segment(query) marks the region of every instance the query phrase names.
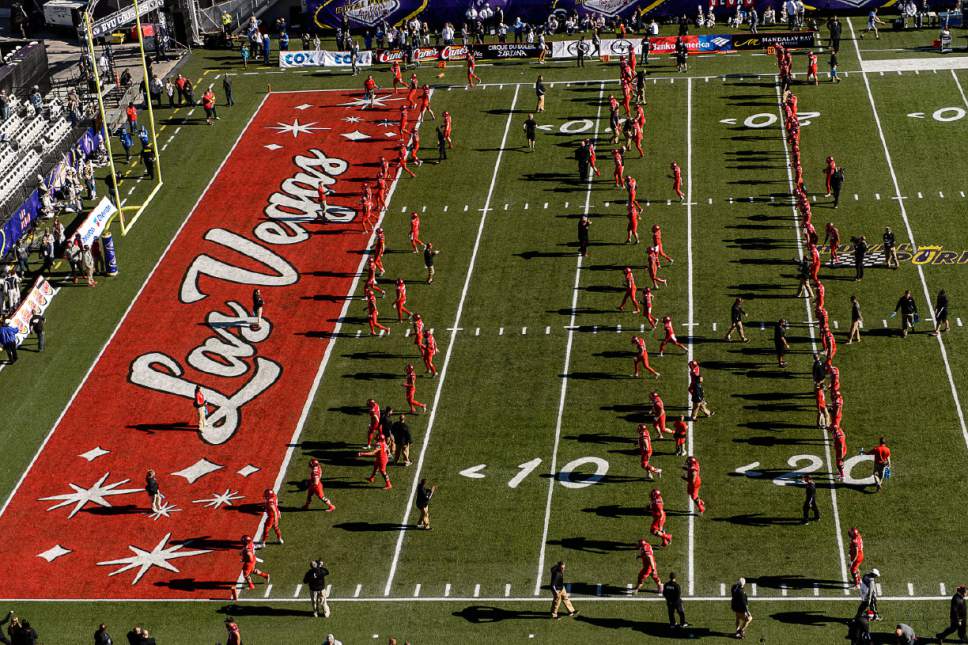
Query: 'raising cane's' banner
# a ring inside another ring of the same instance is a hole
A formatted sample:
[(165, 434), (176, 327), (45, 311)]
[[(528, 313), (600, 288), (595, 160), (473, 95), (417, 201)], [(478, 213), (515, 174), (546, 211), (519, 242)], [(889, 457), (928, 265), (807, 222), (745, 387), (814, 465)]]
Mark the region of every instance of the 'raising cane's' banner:
[[(0, 516), (0, 570), (7, 598), (155, 598), (226, 597), (240, 570), (236, 546), (242, 534), (256, 535), (263, 489), (274, 487), (326, 351), (367, 245), (354, 208), (362, 181), (373, 179), (381, 156), (391, 157), (397, 142), (380, 123), (397, 115), (400, 106), (387, 97), (363, 112), (359, 97), (345, 92), (270, 93), (146, 283)], [(155, 469), (165, 498), (161, 509), (152, 513), (144, 488), (146, 470)], [(209, 405), (208, 423), (201, 431), (194, 425), (193, 392), (200, 384)], [(266, 302), (262, 324), (255, 324), (252, 302), (253, 288), (260, 288)], [(326, 212), (322, 212), (317, 193), (319, 186), (331, 191)]]
[(58, 292), (43, 276), (38, 276), (32, 288), (23, 299), (14, 314), (10, 316), (11, 325), (17, 328), (17, 345), (19, 346), (30, 333), (30, 327), (29, 322), (35, 311), (43, 314), (49, 306), (53, 298)]

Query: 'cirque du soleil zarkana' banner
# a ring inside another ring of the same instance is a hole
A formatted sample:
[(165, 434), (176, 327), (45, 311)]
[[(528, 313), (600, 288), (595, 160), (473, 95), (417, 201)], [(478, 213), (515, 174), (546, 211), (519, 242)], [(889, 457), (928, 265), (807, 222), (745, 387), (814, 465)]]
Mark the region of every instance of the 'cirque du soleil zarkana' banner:
[[(488, 5), (493, 11), (502, 10), (505, 24), (512, 26), (517, 18), (532, 24), (544, 22), (552, 10), (562, 18), (574, 12), (612, 17), (618, 16), (630, 18), (637, 14), (650, 18), (687, 15), (692, 20), (700, 6), (706, 11), (711, 9), (724, 18), (735, 13), (738, 4), (748, 7), (755, 5), (761, 13), (768, 5), (779, 11), (781, 0), (550, 0), (489, 0)], [(373, 33), (382, 24), (397, 25), (416, 17), (436, 28), (445, 22), (450, 22), (458, 28), (468, 19), (470, 5), (483, 6), (483, 2), (469, 2), (465, 0), (306, 0), (306, 8), (316, 26), (321, 29), (336, 28), (345, 22), (355, 31), (369, 30)], [(866, 13), (873, 8), (892, 4), (894, 0), (825, 0), (817, 3), (809, 3), (808, 11), (848, 14)], [(955, 0), (928, 0), (929, 7), (934, 10), (954, 8)], [(490, 27), (496, 18), (483, 21)]]

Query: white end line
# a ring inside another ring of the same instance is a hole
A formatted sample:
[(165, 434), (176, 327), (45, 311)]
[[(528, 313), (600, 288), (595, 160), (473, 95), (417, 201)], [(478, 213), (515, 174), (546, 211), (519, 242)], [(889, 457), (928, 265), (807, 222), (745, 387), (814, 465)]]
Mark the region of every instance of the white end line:
[[(837, 486), (830, 487), (832, 512), (838, 547), (842, 580), (846, 588), (848, 577), (847, 565), (841, 527), (837, 495)], [(778, 79), (775, 87), (779, 117), (779, 131), (785, 157), (788, 184), (791, 195), (795, 192), (789, 152), (787, 145), (784, 128), (784, 115), (782, 111), (782, 99)], [(812, 351), (816, 353), (817, 347), (814, 324), (809, 297), (803, 299), (806, 312)], [(802, 261), (804, 256), (797, 207), (795, 203), (790, 205), (794, 220), (794, 232), (797, 242), (798, 258)], [(833, 472), (829, 439), (824, 432), (823, 445), (828, 472)]]
[[(560, 443), (561, 432), (568, 382), (568, 376), (575, 330), (575, 323), (583, 256), (579, 254), (577, 258), (571, 305), (571, 312), (565, 351), (564, 365), (555, 428), (555, 434), (550, 465), (547, 496), (534, 592), (535, 597), (540, 594), (544, 570), (546, 547), (548, 535), (553, 495), (556, 481), (557, 469), (557, 455)], [(601, 104), (604, 97), (604, 82), (600, 86), (593, 138), (597, 137), (601, 110)], [(584, 207), (584, 215), (588, 214), (591, 204), (592, 178), (588, 179)]]
[[(904, 200), (900, 199), (901, 191), (874, 99), (867, 74), (862, 74), (865, 86), (879, 136), (898, 201), (900, 213), (912, 248), (917, 248), (912, 228), (906, 210)], [(941, 333), (936, 338), (941, 354), (964, 441), (968, 447), (968, 429), (955, 383), (946, 348)], [(922, 265), (918, 264), (917, 271), (922, 287), (926, 305), (932, 319), (936, 318), (934, 308)], [(854, 45), (858, 59), (858, 63), (862, 65), (862, 59), (859, 47), (855, 38)], [(853, 39), (854, 31), (852, 24), (848, 21)], [(960, 81), (958, 86), (961, 91)], [(956, 75), (954, 80), (958, 82)], [(963, 91), (961, 96), (965, 98)]]
[[(384, 590), (384, 596), (389, 596), (399, 560), (408, 522), (416, 493), (438, 409), (439, 401), (458, 333), (455, 331), (449, 338), (448, 345), (414, 473), (411, 487), (397, 539), (392, 560)], [(456, 330), (460, 325), (463, 310), (473, 273), (490, 205), (516, 105), (520, 86), (516, 86), (493, 172), (485, 203), (455, 316), (454, 322), (451, 326)]]

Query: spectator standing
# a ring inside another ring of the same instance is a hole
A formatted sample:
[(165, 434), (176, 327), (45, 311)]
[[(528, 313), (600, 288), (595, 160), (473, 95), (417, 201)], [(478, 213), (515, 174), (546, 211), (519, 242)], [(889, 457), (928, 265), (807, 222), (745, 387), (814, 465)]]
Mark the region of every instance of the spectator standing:
[(208, 125), (213, 125), (214, 120), (219, 120), (217, 113), (216, 102), (216, 98), (211, 86), (209, 86), (202, 96), (202, 104), (206, 117), (206, 121)]
[(949, 612), (949, 625), (947, 628), (936, 635), (937, 643), (943, 643), (945, 638), (956, 632), (961, 642), (968, 641), (968, 633), (966, 633), (966, 618), (968, 618), (968, 608), (966, 608), (966, 595), (968, 595), (968, 588), (964, 585), (960, 585), (951, 598)]
[(948, 315), (949, 314), (948, 299), (947, 293), (943, 289), (938, 292), (935, 307), (935, 320), (936, 322), (934, 330), (929, 334), (933, 336), (937, 336), (944, 332), (949, 331), (950, 325)]
[(161, 494), (159, 484), (157, 480), (155, 471), (149, 469), (146, 474), (145, 483), (145, 490), (151, 501), (151, 509), (152, 513), (158, 512), (162, 505), (163, 494)]
[(86, 281), (90, 287), (96, 287), (97, 284), (93, 277), (94, 271), (94, 260), (89, 246), (85, 245), (81, 254), (81, 265)]
[(523, 129), (525, 133), (529, 151), (534, 151), (536, 142), (536, 137), (537, 123), (533, 116), (535, 115), (529, 113), (528, 118), (523, 125)]
[(108, 632), (105, 624), (101, 623), (94, 634), (94, 645), (113, 645), (113, 641)]
[(586, 257), (588, 254), (589, 236), (590, 220), (587, 214), (582, 214), (578, 223), (578, 237), (579, 253), (582, 257)]
[(900, 313), (901, 315), (901, 336), (905, 338), (912, 329), (917, 317), (918, 309), (910, 290), (905, 290), (904, 294), (900, 298), (897, 303), (892, 317)]
[(425, 266), (427, 273), (427, 284), (432, 284), (435, 277), (435, 256), (439, 254), (439, 250), (435, 249), (432, 242), (428, 242), (425, 246), (423, 252)]
[(314, 617), (318, 617), (321, 611), (326, 619), (331, 615), (331, 611), (328, 605), (328, 595), (326, 589), (326, 576), (330, 573), (328, 569), (322, 561), (317, 560), (311, 562), (310, 568), (304, 576), (303, 583), (309, 587)]
[(232, 106), (235, 104), (231, 76), (227, 74), (223, 74), (222, 81), (223, 93), (225, 94), (226, 106)]
[(855, 281), (858, 281), (862, 279), (864, 275), (864, 264), (868, 248), (865, 236), (860, 236), (860, 237), (852, 239), (855, 270)]
[(130, 151), (133, 146), (133, 139), (130, 132), (124, 129), (120, 129), (118, 135), (126, 157), (126, 161), (130, 161)]
[[(676, 580), (676, 573), (670, 573), (668, 581), (663, 585), (662, 594), (665, 600), (667, 609), (670, 628), (681, 628), (688, 627), (684, 613), (684, 609), (682, 601), (681, 587)], [(678, 623), (676, 623), (676, 613), (678, 616)]]
[(814, 521), (819, 521), (821, 516), (816, 499), (816, 484), (810, 475), (805, 475), (802, 479), (802, 483), (805, 495), (802, 510), (802, 524), (807, 524), (809, 521), (809, 515), (812, 510)]
[(162, 108), (162, 96), (164, 92), (164, 84), (158, 77), (154, 77), (150, 84), (150, 92), (151, 96), (157, 103), (158, 108)]
[(45, 317), (42, 313), (39, 307), (35, 307), (32, 315), (29, 321), (29, 329), (37, 336), (38, 344), (38, 352), (44, 352), (46, 344), (45, 329)]
[(150, 143), (143, 145), (140, 155), (142, 162), (145, 167), (145, 176), (153, 180), (155, 177), (155, 166), (156, 156), (153, 147)]
[[(845, 182), (844, 168), (840, 167), (833, 172), (830, 182), (833, 199), (833, 208), (838, 209), (840, 196)], [(832, 79), (837, 78), (836, 73), (837, 66), (836, 55), (834, 51), (831, 56), (831, 75)]]
[(868, 613), (872, 614), (874, 620), (879, 620), (879, 616), (877, 610), (877, 590), (876, 586), (877, 580), (880, 576), (879, 570), (875, 568), (863, 576), (860, 587), (860, 603), (854, 619)]
[(167, 95), (169, 108), (175, 108), (175, 95), (176, 89), (175, 85), (169, 77), (165, 82), (165, 94)]
[(404, 414), (400, 414), (397, 421), (391, 425), (391, 433), (395, 447), (394, 454), (394, 463), (401, 464), (406, 467), (411, 465), (410, 454), (410, 448), (412, 444), (412, 434), (407, 423), (406, 423)]
[(41, 255), (43, 263), (39, 273), (46, 276), (52, 268), (54, 260), (56, 256), (56, 248), (54, 235), (50, 230), (46, 230), (41, 241)]
[(577, 54), (577, 67), (585, 67), (585, 49), (586, 47), (584, 35), (581, 35), (577, 44), (576, 52)]
[(896, 624), (895, 634), (897, 638), (897, 645), (915, 645), (918, 639), (913, 629), (909, 625), (902, 623)]
[(860, 304), (855, 295), (851, 295), (850, 299), (851, 305), (851, 322), (847, 344), (850, 344), (854, 342), (861, 342), (860, 331), (863, 321)]
[(193, 84), (190, 79), (184, 78), (184, 94), (186, 102), (189, 106), (195, 106), (196, 104), (194, 93), (194, 88)]
[(731, 342), (731, 336), (734, 330), (738, 332), (742, 342), (747, 343), (750, 341), (745, 334), (743, 324), (743, 318), (747, 315), (743, 307), (743, 299), (737, 297), (732, 305), (730, 314), (731, 324), (725, 336), (727, 342)]
[(253, 307), (252, 312), (256, 319), (255, 323), (251, 325), (253, 329), (257, 330), (261, 328), (263, 313), (265, 302), (260, 289), (255, 288), (252, 295)]
[(437, 489), (437, 485), (428, 485), (427, 480), (424, 478), (419, 482), (417, 490), (416, 506), (420, 513), (420, 517), (417, 527), (426, 530), (431, 530), (429, 511), (429, 505), (431, 500)]
[(731, 592), (731, 608), (735, 615), (735, 623), (736, 627), (735, 636), (738, 639), (745, 638), (746, 632), (753, 618), (749, 610), (748, 598), (745, 589), (746, 579), (741, 577), (732, 587)]
[(899, 265), (896, 247), (896, 240), (895, 235), (889, 227), (886, 226), (882, 237), (884, 254), (885, 258), (885, 263), (888, 268), (898, 269)]
[(134, 134), (138, 129), (138, 113), (136, 108), (132, 102), (129, 102), (125, 112), (129, 131)]
[(270, 64), (271, 39), (268, 34), (263, 34), (262, 39), (262, 50), (263, 64), (267, 66)]
[(247, 65), (251, 55), (250, 49), (248, 41), (243, 41), (240, 48), (240, 54), (243, 64), (243, 69), (247, 70)]
[(551, 619), (558, 619), (559, 615), (559, 608), (562, 603), (568, 612), (568, 617), (576, 617), (578, 613), (573, 606), (566, 588), (564, 577), (566, 566), (563, 561), (559, 561), (551, 568), (550, 577), (550, 587), (553, 597), (551, 609)]
[(543, 80), (543, 75), (538, 75), (535, 85), (535, 91), (537, 100), (536, 107), (536, 112), (540, 113), (545, 110), (545, 101), (546, 89)]

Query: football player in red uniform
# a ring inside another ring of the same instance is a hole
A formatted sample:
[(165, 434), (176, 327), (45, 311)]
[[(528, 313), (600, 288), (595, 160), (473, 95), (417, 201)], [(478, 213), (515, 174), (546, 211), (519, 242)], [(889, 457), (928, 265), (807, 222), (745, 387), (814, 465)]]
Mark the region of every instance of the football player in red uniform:
[(381, 474), (385, 482), (384, 491), (393, 488), (387, 472), (387, 467), (389, 460), (388, 447), (382, 434), (380, 434), (375, 448), (374, 449), (357, 453), (358, 456), (374, 456), (374, 461), (373, 470), (367, 481), (371, 483), (374, 482), (377, 472)]
[(412, 317), (412, 312), (406, 308), (407, 294), (405, 283), (403, 279), (398, 279), (396, 282), (396, 298), (393, 304), (398, 316), (398, 322), (403, 322), (405, 313), (408, 319)]
[(850, 562), (849, 570), (854, 580), (855, 587), (860, 588), (861, 577), (859, 573), (860, 567), (864, 560), (864, 549), (863, 538), (858, 528), (853, 527), (848, 530), (848, 536), (850, 540), (849, 552)]
[(700, 475), (700, 465), (695, 456), (688, 456), (682, 470), (686, 471), (683, 478), (687, 483), (687, 492), (690, 499), (695, 503), (700, 515), (704, 514), (706, 507), (704, 502), (699, 495), (702, 483)]
[(640, 366), (653, 375), (657, 380), (660, 376), (660, 373), (653, 369), (649, 364), (648, 353), (644, 338), (633, 334), (631, 343), (636, 347), (636, 354), (633, 360), (633, 377), (639, 377), (640, 370)]
[(432, 333), (428, 330), (424, 336), (424, 343), (422, 347), (422, 356), (427, 373), (434, 377), (437, 375), (438, 371), (433, 362), (438, 350), (436, 341)]
[(406, 399), (410, 409), (410, 413), (414, 414), (418, 408), (424, 411), (427, 411), (427, 405), (418, 401), (415, 399), (416, 387), (416, 378), (415, 369), (412, 363), (408, 363), (406, 367), (405, 383), (404, 386)]
[(685, 345), (678, 340), (675, 333), (673, 323), (670, 316), (665, 316), (662, 320), (664, 328), (665, 336), (660, 344), (659, 351), (659, 355), (662, 356), (666, 345), (670, 343), (683, 350), (684, 351), (688, 351)]
[(329, 498), (325, 495), (321, 477), (322, 477), (322, 466), (316, 458), (312, 458), (309, 462), (307, 484), (307, 494), (306, 501), (303, 506), (303, 510), (307, 510), (314, 496), (319, 499), (327, 505), (326, 511), (331, 512), (336, 509)]
[(662, 547), (668, 546), (672, 540), (672, 535), (664, 530), (664, 526), (666, 521), (666, 514), (664, 510), (664, 502), (660, 490), (653, 488), (650, 494), (650, 502), (648, 510), (652, 518), (650, 530), (652, 534), (660, 538)]
[(650, 464), (650, 460), (653, 453), (650, 435), (647, 424), (639, 424), (637, 428), (637, 444), (640, 454), (640, 462), (641, 466), (646, 472), (646, 477), (647, 481), (653, 481), (656, 476), (661, 477), (661, 470)]
[(266, 515), (266, 521), (263, 534), (262, 545), (265, 546), (266, 538), (270, 529), (275, 533), (279, 544), (285, 544), (281, 533), (280, 526), (281, 512), (278, 505), (278, 499), (276, 493), (270, 489), (265, 489), (264, 494), (264, 511)]
[(672, 433), (666, 425), (666, 413), (663, 400), (657, 391), (650, 392), (650, 401), (652, 406), (651, 411), (653, 418), (653, 426), (657, 433), (657, 438), (661, 440), (664, 434), (670, 434)]
[[(241, 574), (249, 590), (255, 589), (255, 586), (251, 579), (252, 573), (261, 577), (268, 583), (271, 575), (256, 568), (257, 560), (255, 554), (255, 545), (252, 539), (249, 535), (242, 535), (242, 541), (243, 547), (240, 554), (242, 566)], [(234, 601), (238, 600), (238, 592), (237, 587), (233, 584), (231, 599)]]
[(660, 578), (658, 574), (652, 547), (646, 540), (642, 539), (638, 543), (639, 549), (636, 557), (641, 560), (642, 566), (638, 574), (637, 584), (633, 592), (640, 592), (646, 579), (651, 577), (657, 586), (657, 592), (661, 593), (662, 585)]
[(636, 296), (637, 296), (637, 289), (633, 273), (631, 267), (626, 266), (624, 270), (625, 293), (622, 301), (618, 308), (619, 311), (624, 311), (624, 308), (627, 302), (631, 302), (635, 313), (639, 313), (640, 309)]

